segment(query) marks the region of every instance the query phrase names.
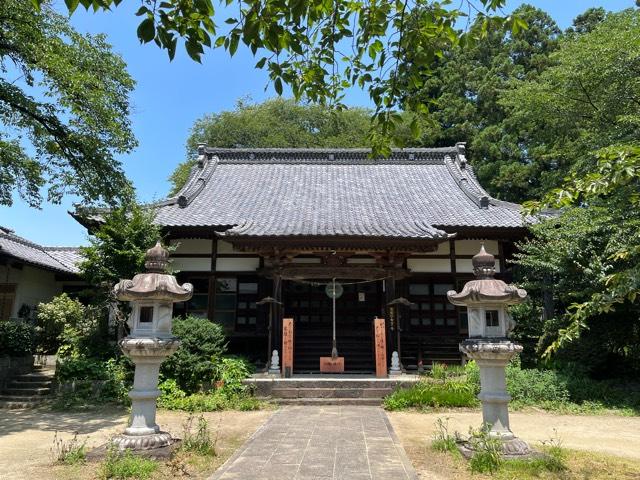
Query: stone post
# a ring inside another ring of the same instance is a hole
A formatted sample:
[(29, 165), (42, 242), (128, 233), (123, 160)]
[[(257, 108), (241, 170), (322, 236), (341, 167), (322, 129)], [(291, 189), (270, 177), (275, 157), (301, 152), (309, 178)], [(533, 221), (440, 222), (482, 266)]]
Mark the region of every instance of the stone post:
[(502, 441), (503, 453), (508, 456), (519, 456), (531, 454), (531, 450), (525, 442), (517, 438), (510, 430), (508, 404), (510, 398), (506, 386), (506, 366), (513, 357), (522, 351), (522, 347), (509, 340), (508, 336), (515, 325), (508, 312), (508, 306), (523, 302), (527, 295), (526, 291), (494, 278), (495, 272), (495, 257), (487, 253), (483, 245), (479, 253), (472, 258), (476, 279), (468, 282), (460, 293), (453, 291), (447, 293), (449, 301), (455, 305), (466, 307), (469, 323), (469, 338), (460, 343), (459, 350), (469, 358), (476, 361), (480, 371), (481, 392), (478, 397), (482, 404), (483, 424), (489, 431), (489, 435)]
[(114, 293), (119, 300), (129, 301), (132, 309), (128, 322), (130, 334), (119, 342), (120, 347), (125, 355), (131, 359), (135, 366), (134, 383), (129, 395), (132, 401), (130, 421), (123, 434), (115, 436), (112, 441), (119, 449), (148, 450), (160, 449), (176, 443), (169, 433), (161, 431), (156, 422), (156, 401), (160, 393), (158, 389), (159, 370), (161, 363), (178, 349), (180, 341), (171, 334), (173, 303), (189, 300), (194, 290), (191, 284), (178, 285), (175, 277), (165, 273), (168, 260), (168, 252), (158, 242), (155, 247), (147, 251), (145, 265), (148, 272), (136, 275), (132, 280), (122, 280), (114, 288)]

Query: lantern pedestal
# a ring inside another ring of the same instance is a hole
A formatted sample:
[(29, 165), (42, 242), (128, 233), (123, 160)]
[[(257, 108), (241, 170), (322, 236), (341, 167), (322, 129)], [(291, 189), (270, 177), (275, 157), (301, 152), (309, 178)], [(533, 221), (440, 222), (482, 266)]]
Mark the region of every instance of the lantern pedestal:
[(127, 337), (120, 342), (120, 346), (124, 354), (132, 360), (135, 365), (134, 385), (129, 395), (132, 401), (129, 426), (124, 430), (124, 434), (113, 437), (111, 442), (120, 449), (146, 450), (166, 447), (176, 442), (169, 433), (160, 431), (160, 427), (156, 423), (156, 399), (161, 393), (157, 388), (160, 364), (178, 349), (180, 342), (176, 337), (164, 338), (141, 338)]
[[(460, 351), (476, 362), (480, 371), (481, 391), (478, 397), (482, 404), (483, 418), (483, 425), (487, 428), (490, 437), (498, 439), (502, 442), (503, 454), (507, 457), (516, 457), (527, 456), (533, 453), (528, 444), (514, 435), (510, 429), (508, 406), (511, 396), (507, 393), (506, 384), (506, 367), (512, 357), (521, 352), (523, 347), (506, 339), (483, 339), (467, 339), (460, 344)], [(469, 447), (463, 446), (463, 450)]]

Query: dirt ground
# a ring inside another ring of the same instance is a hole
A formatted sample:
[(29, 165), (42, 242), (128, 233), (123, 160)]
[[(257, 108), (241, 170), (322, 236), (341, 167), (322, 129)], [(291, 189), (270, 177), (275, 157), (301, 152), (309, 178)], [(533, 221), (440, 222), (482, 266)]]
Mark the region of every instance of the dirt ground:
[[(81, 442), (86, 439), (88, 448), (105, 443), (109, 437), (123, 429), (127, 419), (127, 413), (121, 409), (108, 408), (83, 412), (57, 412), (46, 409), (22, 410), (0, 410), (0, 479), (21, 480), (19, 479), (57, 480), (61, 478), (78, 478), (82, 473), (69, 467), (52, 467), (51, 451), (56, 430), (59, 438), (68, 441), (76, 431)], [(213, 437), (218, 430), (218, 436), (216, 448), (218, 455), (207, 461), (211, 464), (197, 466), (198, 470), (202, 470), (205, 477), (212, 473), (220, 465), (252, 434), (261, 426), (272, 413), (271, 411), (238, 412), (228, 411), (204, 413)], [(159, 411), (157, 420), (162, 429), (170, 432), (179, 437), (183, 431), (183, 424), (189, 413), (184, 412)], [(83, 468), (91, 470), (91, 466)]]
[[(559, 439), (562, 447), (574, 452), (569, 459), (569, 466), (577, 475), (561, 478), (619, 478), (640, 479), (640, 417), (556, 415), (544, 412), (511, 412), (511, 429), (519, 436), (535, 447), (552, 438)], [(479, 411), (425, 413), (411, 412), (388, 412), (389, 418), (409, 457), (418, 471), (421, 478), (436, 480), (469, 478), (468, 469), (453, 462), (450, 455), (434, 452), (430, 447), (432, 437), (436, 430), (436, 422), (438, 418), (448, 419), (449, 433), (467, 434), (470, 426), (477, 427), (481, 424), (481, 415)], [(598, 471), (604, 472), (604, 476), (599, 475)]]

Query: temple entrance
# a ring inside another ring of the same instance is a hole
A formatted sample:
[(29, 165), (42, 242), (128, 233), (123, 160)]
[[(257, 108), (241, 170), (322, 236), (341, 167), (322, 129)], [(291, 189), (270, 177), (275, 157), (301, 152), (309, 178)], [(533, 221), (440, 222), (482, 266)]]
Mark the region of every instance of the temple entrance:
[[(331, 279), (312, 281), (301, 281), (285, 280), (283, 286), (284, 316), (294, 318), (295, 327), (294, 373), (316, 373), (320, 372), (319, 361), (321, 356), (330, 356), (332, 347), (332, 300), (325, 291), (326, 285)], [(345, 358), (345, 373), (370, 373), (375, 371), (373, 344), (372, 318), (383, 315), (383, 295), (382, 280), (363, 283), (352, 283), (345, 279), (339, 280), (344, 290), (342, 295), (336, 299), (336, 344), (339, 355)]]

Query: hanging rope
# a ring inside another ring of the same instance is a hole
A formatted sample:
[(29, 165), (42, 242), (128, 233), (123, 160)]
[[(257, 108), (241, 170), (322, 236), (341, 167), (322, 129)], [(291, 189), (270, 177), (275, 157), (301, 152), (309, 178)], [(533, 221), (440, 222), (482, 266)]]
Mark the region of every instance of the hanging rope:
[[(335, 285), (336, 280), (335, 278), (330, 281), (325, 283), (325, 282), (310, 281), (306, 280), (290, 279), (286, 280), (296, 283), (309, 285), (314, 286), (320, 286)], [(380, 278), (369, 280), (358, 281), (352, 282), (336, 282), (342, 285), (352, 285), (377, 282), (386, 279), (393, 278), (390, 276), (386, 276)]]

